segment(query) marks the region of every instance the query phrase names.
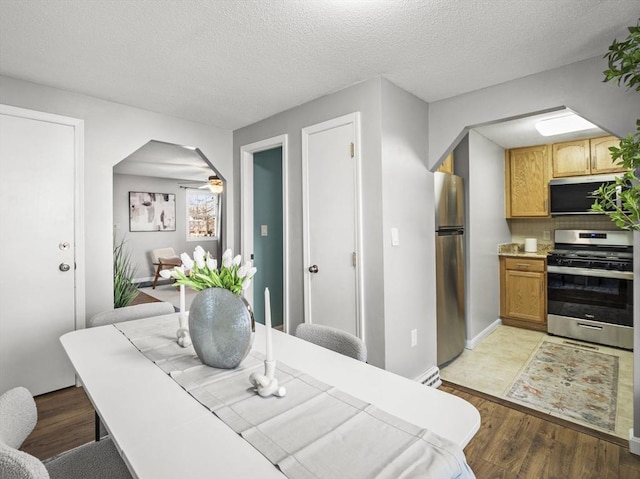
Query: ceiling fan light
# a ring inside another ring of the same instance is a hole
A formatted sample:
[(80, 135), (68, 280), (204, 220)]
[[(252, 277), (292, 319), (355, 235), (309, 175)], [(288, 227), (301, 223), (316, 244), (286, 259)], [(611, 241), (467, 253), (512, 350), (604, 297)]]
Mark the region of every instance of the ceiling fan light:
[(219, 194), (223, 192), (223, 181), (217, 176), (210, 176), (208, 181), (208, 185), (207, 185), (210, 191), (215, 194)]
[(574, 114), (570, 114), (564, 116), (538, 121), (535, 125), (536, 130), (543, 136), (552, 136), (567, 133), (597, 128), (597, 126), (583, 118)]

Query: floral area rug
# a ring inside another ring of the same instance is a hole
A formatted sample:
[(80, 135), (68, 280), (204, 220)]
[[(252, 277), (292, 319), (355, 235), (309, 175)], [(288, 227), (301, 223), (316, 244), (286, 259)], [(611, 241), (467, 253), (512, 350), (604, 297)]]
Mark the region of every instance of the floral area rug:
[(618, 373), (618, 357), (606, 354), (584, 350), (576, 347), (551, 343), (544, 341), (506, 395), (517, 401), (568, 419), (582, 422), (611, 431), (615, 431)]

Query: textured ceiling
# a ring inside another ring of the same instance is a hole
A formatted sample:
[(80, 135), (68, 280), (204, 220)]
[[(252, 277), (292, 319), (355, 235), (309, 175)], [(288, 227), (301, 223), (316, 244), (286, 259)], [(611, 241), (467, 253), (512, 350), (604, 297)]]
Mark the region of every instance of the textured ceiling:
[(627, 26), (635, 24), (640, 14), (639, 0), (425, 0), (387, 1), (323, 0), (291, 1), (137, 0), (0, 0), (0, 70), (1, 74), (233, 130), (360, 81), (380, 75), (428, 102), (453, 96), (603, 54), (613, 38), (625, 36)]

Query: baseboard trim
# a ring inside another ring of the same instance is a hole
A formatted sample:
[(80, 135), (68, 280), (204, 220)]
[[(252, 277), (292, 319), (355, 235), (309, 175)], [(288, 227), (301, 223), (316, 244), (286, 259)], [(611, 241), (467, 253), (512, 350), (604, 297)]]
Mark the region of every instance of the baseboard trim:
[(473, 338), (465, 341), (465, 348), (472, 350), (490, 334), (501, 324), (502, 324), (502, 320), (498, 318), (497, 320), (492, 323), (477, 335)]
[(629, 431), (629, 450), (632, 454), (640, 456), (640, 437), (638, 437), (634, 436), (634, 430), (632, 427)]

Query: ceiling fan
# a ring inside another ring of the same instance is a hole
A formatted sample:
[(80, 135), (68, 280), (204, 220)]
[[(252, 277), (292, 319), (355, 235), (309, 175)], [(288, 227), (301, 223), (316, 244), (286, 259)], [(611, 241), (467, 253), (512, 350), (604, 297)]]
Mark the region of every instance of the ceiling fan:
[(219, 194), (223, 192), (224, 188), (224, 184), (222, 179), (220, 179), (217, 175), (209, 176), (207, 183), (201, 185), (196, 188), (201, 189), (206, 189), (208, 188), (211, 192), (215, 194)]

